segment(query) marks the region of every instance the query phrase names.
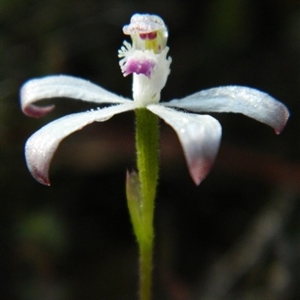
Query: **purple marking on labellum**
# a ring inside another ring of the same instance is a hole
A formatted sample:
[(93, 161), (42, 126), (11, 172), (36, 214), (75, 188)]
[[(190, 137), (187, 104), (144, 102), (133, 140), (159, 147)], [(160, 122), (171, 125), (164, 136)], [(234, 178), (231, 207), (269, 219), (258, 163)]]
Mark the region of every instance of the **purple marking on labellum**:
[(151, 74), (152, 71), (155, 65), (155, 64), (153, 61), (149, 60), (143, 60), (129, 59), (126, 64), (125, 69), (124, 75), (126, 76), (132, 73), (141, 74), (142, 74), (150, 78)]

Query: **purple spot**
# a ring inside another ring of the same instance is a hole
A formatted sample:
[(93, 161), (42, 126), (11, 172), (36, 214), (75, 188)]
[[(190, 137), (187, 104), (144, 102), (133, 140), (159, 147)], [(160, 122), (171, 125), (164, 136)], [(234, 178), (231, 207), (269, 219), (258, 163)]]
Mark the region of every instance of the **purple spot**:
[(146, 40), (147, 38), (147, 33), (143, 33), (139, 34), (139, 35), (142, 40)]
[(156, 38), (157, 36), (157, 32), (155, 31), (147, 33), (140, 33), (139, 35), (142, 40), (148, 40), (146, 39), (151, 40), (152, 40)]
[(155, 65), (153, 61), (149, 60), (143, 60), (129, 59), (126, 64), (125, 69), (124, 75), (126, 76), (133, 73), (140, 74), (142, 74), (150, 78), (152, 71)]
[(155, 39), (157, 36), (157, 32), (153, 31), (155, 32), (152, 32), (148, 33), (148, 39), (151, 40)]

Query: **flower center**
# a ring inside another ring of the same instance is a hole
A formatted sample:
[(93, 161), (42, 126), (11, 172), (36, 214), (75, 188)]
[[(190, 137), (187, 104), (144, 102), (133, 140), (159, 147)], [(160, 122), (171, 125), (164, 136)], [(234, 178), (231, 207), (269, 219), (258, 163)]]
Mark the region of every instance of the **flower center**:
[(165, 84), (170, 71), (171, 58), (167, 57), (167, 54), (169, 49), (166, 45), (168, 34), (167, 29), (163, 21), (160, 17), (153, 15), (144, 15), (136, 14), (130, 19), (130, 24), (123, 27), (123, 31), (126, 35), (130, 35), (132, 40), (132, 45), (125, 41), (118, 53), (118, 55), (121, 59), (119, 63), (124, 76), (131, 74), (133, 74), (133, 99), (141, 106), (145, 107), (151, 103), (158, 103), (160, 99), (160, 93)]

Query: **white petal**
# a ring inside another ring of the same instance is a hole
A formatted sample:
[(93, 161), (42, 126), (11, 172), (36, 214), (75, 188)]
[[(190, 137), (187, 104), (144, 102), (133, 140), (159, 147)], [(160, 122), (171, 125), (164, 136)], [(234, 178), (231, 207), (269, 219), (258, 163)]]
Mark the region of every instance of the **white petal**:
[(273, 127), (277, 134), (282, 131), (289, 117), (289, 112), (285, 105), (270, 96), (269, 95), (258, 90), (246, 87), (236, 86), (226, 86), (224, 87), (219, 87), (201, 91), (179, 100), (174, 100), (166, 103), (166, 106), (171, 106), (185, 109), (196, 112), (227, 112), (240, 113)]
[(65, 137), (91, 123), (97, 121), (104, 121), (116, 114), (135, 109), (136, 107), (135, 103), (128, 103), (101, 109), (68, 115), (52, 122), (46, 125), (32, 135), (27, 141), (25, 147), (25, 155), (28, 168), (35, 179), (41, 183), (46, 185), (50, 185), (48, 174), (49, 166), (52, 158), (59, 144)]
[(175, 130), (181, 143), (188, 166), (190, 174), (196, 185), (199, 185), (208, 174), (214, 161), (219, 148), (222, 130), (219, 122), (213, 117), (206, 115), (199, 115), (188, 113), (180, 112), (173, 109), (167, 108), (161, 105), (150, 105), (146, 107), (161, 118)]
[(39, 107), (32, 104), (38, 100), (59, 97), (65, 97), (72, 98), (84, 101), (99, 103), (126, 103), (132, 100), (130, 100), (123, 98), (108, 91), (99, 86), (92, 83), (86, 80), (74, 77), (63, 75), (51, 76), (30, 80), (23, 85), (20, 92), (22, 109), (25, 114), (34, 117), (40, 117), (52, 110), (54, 106)]

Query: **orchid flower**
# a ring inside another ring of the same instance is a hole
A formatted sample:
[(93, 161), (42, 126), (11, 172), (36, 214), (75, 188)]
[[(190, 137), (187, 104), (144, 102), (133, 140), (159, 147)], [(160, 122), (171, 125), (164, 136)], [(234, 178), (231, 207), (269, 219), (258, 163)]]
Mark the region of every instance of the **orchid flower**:
[(127, 173), (126, 190), (127, 202), (134, 232), (139, 246), (140, 264), (140, 300), (151, 300), (152, 255), (154, 235), (153, 221), (154, 215), (154, 204), (158, 174), (158, 117), (162, 119), (174, 129), (181, 143), (191, 177), (197, 186), (205, 178), (210, 170), (218, 151), (221, 138), (221, 125), (216, 119), (209, 115), (195, 114), (205, 112), (227, 112), (240, 113), (273, 127), (276, 133), (280, 133), (283, 129), (289, 116), (287, 108), (281, 103), (265, 93), (247, 87), (235, 86), (229, 86), (213, 88), (201, 91), (181, 99), (176, 99), (169, 102), (160, 102), (160, 92), (165, 85), (170, 71), (171, 59), (168, 55), (167, 39), (168, 35), (167, 29), (162, 19), (154, 15), (146, 15), (134, 14), (131, 19), (130, 24), (123, 27), (124, 34), (131, 36), (132, 44), (125, 41), (119, 52), (121, 70), (124, 76), (133, 75), (133, 99), (127, 99), (110, 92), (86, 80), (65, 75), (45, 77), (28, 81), (21, 89), (21, 105), (24, 113), (33, 117), (41, 117), (53, 109), (54, 105), (42, 107), (34, 105), (38, 100), (59, 97), (65, 97), (100, 104), (110, 104), (109, 107), (68, 115), (46, 125), (36, 132), (26, 141), (25, 154), (28, 167), (34, 178), (42, 184), (49, 185), (49, 168), (51, 160), (58, 146), (63, 139), (74, 132), (93, 122), (103, 122), (120, 113), (134, 110), (136, 118), (136, 135), (137, 163), (138, 172)]
[(221, 125), (213, 116), (194, 113), (213, 112), (223, 112), (240, 113), (273, 127), (277, 134), (282, 131), (289, 117), (288, 109), (284, 105), (267, 94), (252, 88), (240, 86), (226, 86), (213, 88), (201, 91), (181, 99), (176, 99), (169, 102), (160, 102), (160, 92), (165, 85), (170, 71), (171, 58), (167, 56), (169, 49), (166, 45), (168, 36), (168, 31), (162, 19), (154, 15), (146, 15), (134, 14), (131, 19), (130, 24), (123, 27), (124, 34), (131, 36), (132, 45), (125, 41), (119, 52), (121, 70), (124, 76), (133, 75), (133, 99), (127, 99), (110, 92), (86, 80), (65, 75), (51, 76), (31, 80), (24, 84), (21, 90), (21, 105), (24, 113), (29, 116), (40, 117), (50, 112), (55, 106), (40, 107), (33, 104), (39, 100), (49, 98), (64, 97), (111, 106), (68, 115), (52, 122), (43, 127), (31, 136), (26, 143), (25, 154), (28, 167), (34, 178), (41, 183), (46, 185), (50, 184), (48, 175), (50, 162), (58, 146), (63, 139), (74, 132), (93, 122), (103, 122), (120, 113), (145, 108), (162, 119), (174, 129), (181, 143), (190, 174), (195, 184), (199, 185), (209, 172), (217, 154), (221, 138)]

